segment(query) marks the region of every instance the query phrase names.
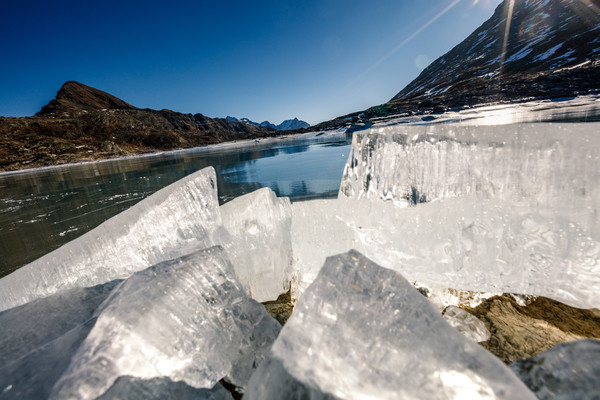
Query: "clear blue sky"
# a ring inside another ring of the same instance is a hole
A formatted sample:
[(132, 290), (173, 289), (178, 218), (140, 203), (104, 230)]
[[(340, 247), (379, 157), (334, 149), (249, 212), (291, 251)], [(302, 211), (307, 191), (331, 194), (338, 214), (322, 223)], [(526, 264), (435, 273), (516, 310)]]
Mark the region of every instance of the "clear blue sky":
[(65, 81), (74, 80), (108, 92), (138, 107), (160, 109), (165, 108), (187, 113), (200, 113), (212, 117), (235, 116), (276, 123), (295, 116), (312, 124), (386, 102), (418, 75), (421, 68), (458, 44), (490, 16), (502, 0), (381, 0), (177, 1), (111, 1), (37, 1), (21, 0), (3, 2), (0, 29), (0, 116), (25, 116), (34, 114), (53, 97)]

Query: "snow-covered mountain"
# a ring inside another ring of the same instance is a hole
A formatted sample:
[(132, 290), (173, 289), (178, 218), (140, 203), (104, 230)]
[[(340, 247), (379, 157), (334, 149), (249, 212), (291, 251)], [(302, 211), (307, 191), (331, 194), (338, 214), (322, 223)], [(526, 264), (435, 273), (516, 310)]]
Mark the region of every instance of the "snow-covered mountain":
[(273, 124), (268, 121), (264, 121), (259, 123), (252, 121), (247, 118), (243, 118), (239, 119), (231, 116), (227, 116), (226, 119), (232, 122), (240, 122), (256, 126), (268, 128), (272, 128), (278, 131), (282, 131), (300, 129), (306, 128), (310, 127), (310, 124), (297, 118), (285, 120), (281, 124), (277, 125)]
[(333, 120), (316, 125), (313, 129), (329, 129), (367, 121), (373, 118), (394, 115), (424, 114), (487, 104), (526, 101), (536, 99), (555, 99), (600, 92), (600, 0), (505, 0), (497, 8), (492, 16), (462, 42), (431, 64), (415, 79), (388, 102), (365, 110), (341, 116)]
[(421, 74), (390, 101), (391, 105), (417, 101), (425, 106), (456, 106), (487, 102), (539, 97), (549, 98), (575, 95), (600, 88), (600, 0), (506, 0), (495, 10), (494, 15), (461, 43), (427, 67)]
[(281, 124), (277, 125), (276, 129), (279, 131), (291, 130), (307, 128), (310, 127), (310, 124), (297, 118), (293, 118), (295, 119), (289, 119), (282, 122)]

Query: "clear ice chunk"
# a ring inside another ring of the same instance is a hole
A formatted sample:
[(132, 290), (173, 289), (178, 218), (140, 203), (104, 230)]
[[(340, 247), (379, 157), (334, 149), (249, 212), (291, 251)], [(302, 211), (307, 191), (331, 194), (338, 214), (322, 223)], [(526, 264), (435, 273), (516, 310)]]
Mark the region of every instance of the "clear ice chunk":
[(68, 368), (54, 387), (51, 398), (59, 399), (71, 397), (85, 399), (96, 398), (109, 389), (120, 376), (129, 376), (142, 379), (164, 377), (174, 381), (181, 381), (195, 388), (213, 388), (222, 378), (243, 389), (254, 370), (266, 356), (269, 348), (279, 332), (280, 325), (267, 314), (263, 306), (248, 297), (236, 278), (233, 269), (219, 246), (207, 250), (199, 251), (175, 260), (164, 262), (134, 274), (118, 286), (99, 308), (96, 324), (74, 356)]
[[(481, 127), (444, 125), (378, 128), (355, 133), (352, 149), (340, 189), (338, 215), (361, 241), (356, 248), (381, 265), (400, 271), (409, 279), (460, 289), (484, 292), (506, 292), (549, 297), (578, 308), (600, 308), (600, 273), (600, 152), (600, 136), (595, 134), (600, 123), (580, 124), (527, 124)], [(412, 204), (418, 207), (402, 208)]]
[(586, 339), (578, 341), (560, 344), (545, 352), (529, 358), (512, 363), (510, 367), (536, 395), (541, 400), (572, 400), (595, 399), (600, 396), (600, 340)]
[(448, 306), (444, 311), (443, 316), (446, 321), (466, 337), (476, 342), (483, 342), (490, 339), (491, 335), (483, 322), (468, 312), (456, 306)]
[(536, 399), (525, 386), (502, 362), (474, 342), (467, 339), (447, 324), (437, 309), (399, 274), (388, 269), (380, 267), (356, 251), (351, 251), (345, 254), (328, 258), (316, 279), (299, 300), (292, 315), (273, 345), (269, 359), (260, 366), (251, 379), (245, 394), (246, 399), (308, 398), (313, 399), (429, 399), (433, 398)]
[(76, 287), (88, 287), (113, 280), (125, 278), (133, 273), (165, 260), (169, 260), (188, 253), (195, 249), (204, 249), (220, 243), (225, 240), (220, 237), (226, 234), (222, 228), (217, 195), (215, 170), (210, 167), (190, 175), (144, 199), (132, 207), (105, 222), (89, 232), (31, 263), (0, 279), (0, 311), (23, 304), (33, 299), (50, 295), (58, 291)]
[(357, 240), (353, 231), (348, 228), (345, 222), (338, 217), (339, 213), (338, 207), (340, 203), (336, 200), (315, 200), (292, 203), (292, 216), (291, 235), (294, 263), (294, 270), (292, 286), (292, 298), (297, 299), (304, 290), (313, 282), (328, 256), (346, 252), (357, 246)]
[(354, 198), (378, 198), (406, 205), (477, 193), (534, 206), (555, 206), (563, 208), (590, 207), (597, 209), (600, 204), (600, 155), (597, 150), (600, 145), (600, 138), (596, 133), (600, 128), (600, 123), (575, 123), (571, 124), (539, 123), (496, 126), (464, 126), (453, 124), (410, 126), (399, 125), (356, 132), (348, 162), (343, 175), (340, 191), (344, 196)]
[(453, 288), (492, 293), (518, 293), (552, 298), (577, 308), (600, 308), (600, 276), (598, 269), (600, 258), (600, 236), (595, 237), (585, 221), (587, 211), (573, 211), (571, 215), (519, 206), (503, 200), (482, 198), (474, 194), (458, 198), (451, 198), (408, 208), (395, 207), (391, 202), (340, 200), (349, 203), (339, 215), (355, 233), (361, 242), (355, 247), (379, 264), (401, 272), (411, 281), (420, 281)]
[(263, 188), (239, 197), (221, 206), (221, 214), (224, 226), (230, 234), (232, 239), (232, 245), (227, 247), (227, 254), (235, 269), (236, 274), (240, 282), (251, 297), (260, 302), (274, 300), (281, 294), (289, 291), (292, 272), (292, 249), (291, 228), (292, 214), (290, 201), (286, 197), (278, 198), (270, 188)]
[(222, 385), (218, 384), (212, 389), (196, 389), (182, 382), (174, 382), (167, 378), (155, 378), (147, 380), (125, 376), (117, 379), (111, 388), (98, 398), (98, 400), (117, 400), (121, 399), (134, 400), (160, 400), (167, 399), (190, 400), (233, 400), (232, 396)]
[(89, 288), (76, 288), (64, 291), (42, 299), (37, 299), (24, 305), (0, 312), (0, 399), (47, 399), (53, 386), (68, 366), (71, 358), (94, 325), (96, 319), (94, 315), (95, 310), (106, 298), (119, 281), (114, 281)]

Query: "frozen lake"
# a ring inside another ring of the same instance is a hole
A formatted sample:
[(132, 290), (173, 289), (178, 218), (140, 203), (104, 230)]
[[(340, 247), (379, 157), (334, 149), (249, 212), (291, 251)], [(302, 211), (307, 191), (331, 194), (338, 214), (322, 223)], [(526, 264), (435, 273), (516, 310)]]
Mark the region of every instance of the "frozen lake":
[(245, 146), (223, 145), (209, 151), (204, 148), (92, 163), (85, 163), (62, 167), (44, 168), (16, 173), (0, 174), (0, 277), (5, 275), (79, 236), (160, 189), (204, 167), (213, 166), (217, 173), (220, 204), (262, 187), (269, 187), (279, 196), (286, 196), (294, 200), (333, 197), (337, 195), (344, 165), (347, 159), (351, 138), (343, 134), (309, 136), (303, 139), (296, 139), (249, 142)]
[[(262, 187), (270, 187), (277, 195), (290, 197), (293, 201), (318, 198), (335, 197), (338, 192), (344, 166), (348, 157), (351, 139), (343, 130), (331, 133), (314, 133), (300, 136), (239, 143), (228, 143), (202, 148), (169, 152), (152, 155), (59, 167), (45, 168), (21, 172), (0, 174), (0, 277), (5, 275), (74, 239), (160, 189), (206, 166), (213, 166), (217, 173), (220, 204)], [(532, 122), (591, 122), (600, 120), (600, 94), (569, 99), (496, 105), (432, 115), (382, 119), (376, 122), (375, 127), (402, 125), (425, 125), (448, 124), (463, 126), (501, 125)]]

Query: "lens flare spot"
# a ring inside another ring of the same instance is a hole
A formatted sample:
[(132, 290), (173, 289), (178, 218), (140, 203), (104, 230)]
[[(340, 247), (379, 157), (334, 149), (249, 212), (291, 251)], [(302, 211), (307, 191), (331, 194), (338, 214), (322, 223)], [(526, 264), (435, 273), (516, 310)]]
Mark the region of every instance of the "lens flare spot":
[(431, 62), (431, 61), (430, 57), (424, 54), (420, 54), (422, 55), (417, 56), (415, 60), (415, 64), (416, 66), (419, 70), (424, 70)]

